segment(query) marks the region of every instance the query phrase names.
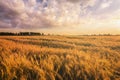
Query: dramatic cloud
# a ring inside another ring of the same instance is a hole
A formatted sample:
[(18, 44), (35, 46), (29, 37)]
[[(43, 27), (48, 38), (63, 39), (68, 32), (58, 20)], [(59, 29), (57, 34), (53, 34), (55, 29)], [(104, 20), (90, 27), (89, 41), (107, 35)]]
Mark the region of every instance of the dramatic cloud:
[(84, 13), (85, 11), (83, 7), (84, 7), (88, 5), (88, 2), (90, 6), (91, 5), (91, 1), (95, 1), (93, 0), (10, 0), (12, 1), (6, 0), (1, 0), (0, 3), (0, 23), (1, 23), (0, 27), (2, 27), (3, 29), (4, 26), (10, 28), (12, 27), (17, 28), (27, 28), (25, 29), (34, 28), (41, 28), (63, 26), (67, 26), (71, 25), (71, 26), (79, 23), (80, 14)]
[[(89, 30), (96, 30), (98, 33), (100, 29), (101, 28), (105, 27), (106, 29), (106, 30), (111, 27), (116, 26), (117, 26), (118, 29), (120, 18), (118, 20), (118, 17), (120, 17), (119, 13), (120, 11), (120, 0), (115, 0), (117, 1), (111, 0), (0, 0), (0, 28), (5, 29), (22, 29), (26, 30), (30, 29), (30, 30), (34, 29), (35, 30), (42, 29), (46, 29), (53, 30), (52, 32), (61, 30), (65, 32), (64, 30), (68, 31), (72, 31), (74, 28), (74, 32), (80, 32), (80, 30), (82, 30), (81, 32), (85, 30), (86, 32), (86, 30), (91, 31)], [(115, 18), (116, 16), (117, 18), (117, 19)]]

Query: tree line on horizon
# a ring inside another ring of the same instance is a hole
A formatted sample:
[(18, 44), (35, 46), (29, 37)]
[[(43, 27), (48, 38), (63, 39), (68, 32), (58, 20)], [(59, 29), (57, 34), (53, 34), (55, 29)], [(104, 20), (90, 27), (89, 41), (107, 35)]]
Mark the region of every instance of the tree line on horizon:
[[(0, 32), (0, 36), (40, 36), (45, 35), (44, 33), (34, 32), (15, 32), (17, 33), (11, 32)], [(112, 35), (114, 34), (88, 34), (86, 35), (80, 35), (83, 36), (120, 36), (120, 34)], [(55, 34), (45, 34), (47, 35), (53, 35)]]
[(0, 32), (0, 36), (6, 36), (4, 35), (8, 36), (6, 35), (13, 36), (34, 36), (37, 35), (35, 36), (40, 35), (46, 35), (44, 33), (32, 32), (20, 32), (16, 33), (10, 32)]

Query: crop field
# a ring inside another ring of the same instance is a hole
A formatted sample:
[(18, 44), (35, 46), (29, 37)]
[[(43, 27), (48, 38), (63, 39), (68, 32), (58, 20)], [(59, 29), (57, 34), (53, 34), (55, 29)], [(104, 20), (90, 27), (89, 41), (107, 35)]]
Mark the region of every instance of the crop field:
[(120, 36), (1, 36), (0, 39), (0, 80), (120, 80)]

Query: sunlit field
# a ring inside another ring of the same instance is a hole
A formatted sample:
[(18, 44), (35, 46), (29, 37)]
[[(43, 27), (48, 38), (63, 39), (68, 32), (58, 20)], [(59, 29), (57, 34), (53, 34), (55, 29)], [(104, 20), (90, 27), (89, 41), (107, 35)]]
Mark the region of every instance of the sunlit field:
[(0, 80), (120, 80), (120, 36), (1, 36), (0, 39)]

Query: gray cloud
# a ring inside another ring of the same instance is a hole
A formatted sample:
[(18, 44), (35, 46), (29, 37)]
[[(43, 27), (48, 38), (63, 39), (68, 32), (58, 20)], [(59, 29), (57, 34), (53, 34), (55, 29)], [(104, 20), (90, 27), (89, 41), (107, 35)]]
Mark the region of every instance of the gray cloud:
[(0, 0), (0, 28), (18, 28), (26, 29), (33, 28), (46, 28), (60, 26), (68, 25), (69, 22), (74, 23), (76, 22), (74, 21), (78, 21), (80, 12), (82, 12), (79, 4), (72, 4), (77, 2), (83, 5), (84, 6), (89, 4), (87, 3), (91, 4), (90, 2), (95, 0), (92, 0), (60, 0), (10, 0)]
[(79, 2), (81, 0), (68, 0), (66, 1), (75, 2)]
[(0, 2), (0, 20), (9, 19), (10, 19), (10, 20), (15, 18), (19, 15), (17, 11), (16, 11), (11, 8), (10, 8), (3, 3)]

